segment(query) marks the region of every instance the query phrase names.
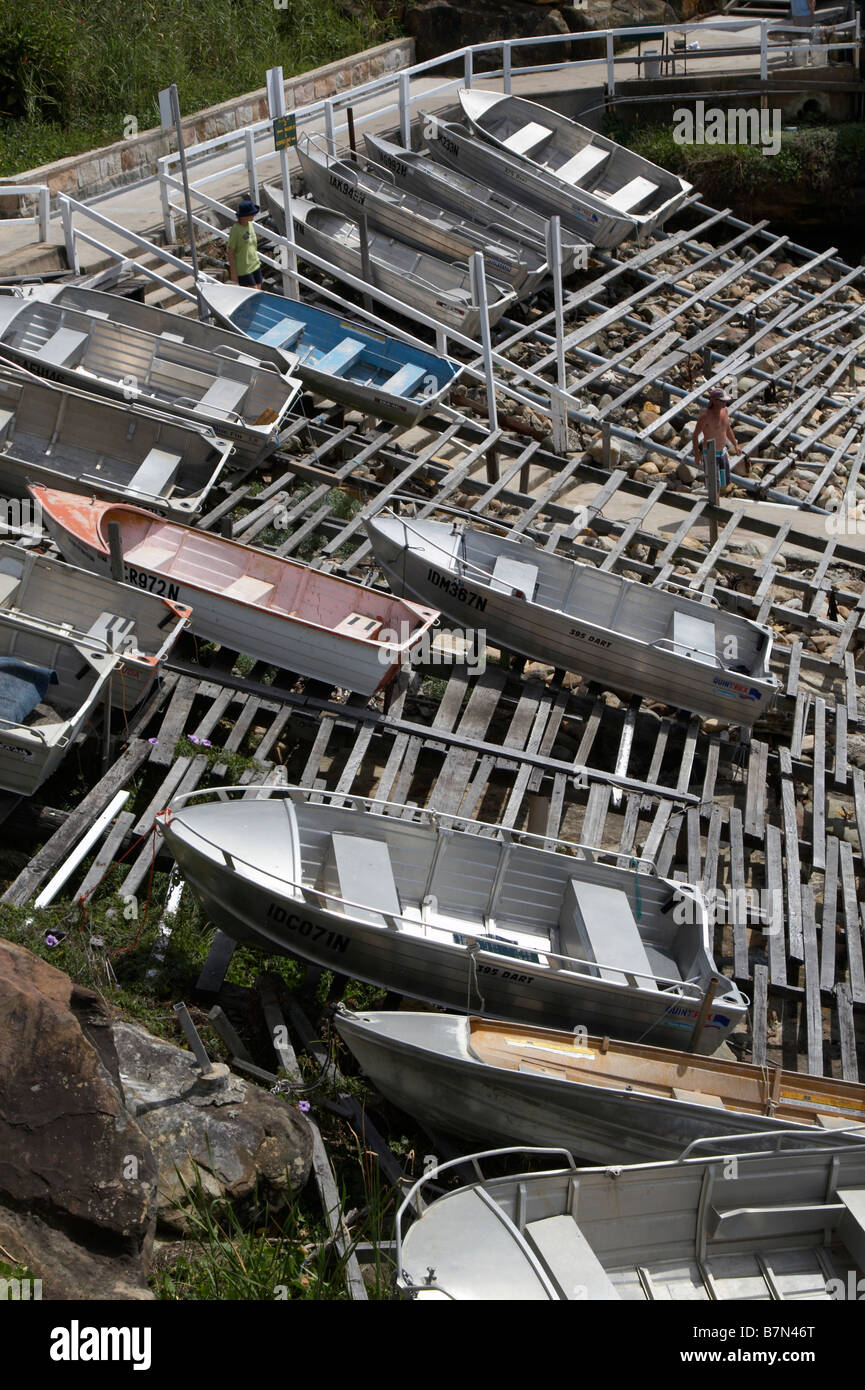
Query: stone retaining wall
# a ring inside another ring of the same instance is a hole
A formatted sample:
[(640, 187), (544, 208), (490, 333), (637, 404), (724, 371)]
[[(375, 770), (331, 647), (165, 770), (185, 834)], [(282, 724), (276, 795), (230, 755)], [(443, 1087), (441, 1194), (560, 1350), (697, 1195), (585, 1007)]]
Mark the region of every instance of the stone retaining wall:
[[(154, 128), (108, 146), (66, 158), (13, 176), (8, 182), (23, 184), (46, 183), (54, 196), (63, 192), (80, 201), (157, 174), (157, 160), (174, 148), (174, 137)], [(394, 40), (285, 81), (286, 107), (289, 111), (408, 67), (415, 63), (413, 38)], [(183, 120), (184, 144), (188, 147), (248, 125), (268, 117), (266, 89), (262, 88), (193, 114)], [(25, 201), (17, 198), (0, 198), (0, 216), (17, 216)]]

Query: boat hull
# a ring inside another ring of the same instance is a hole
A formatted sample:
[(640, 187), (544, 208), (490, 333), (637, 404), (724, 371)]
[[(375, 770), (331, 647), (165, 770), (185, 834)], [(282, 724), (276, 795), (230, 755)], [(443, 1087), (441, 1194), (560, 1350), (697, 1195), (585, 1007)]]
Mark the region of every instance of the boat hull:
[[(700, 1001), (638, 988), (623, 989), (603, 979), (509, 957), (479, 943), (472, 951), (464, 944), (447, 944), (357, 920), (278, 886), (276, 879), (259, 885), (251, 874), (237, 872), (218, 855), (207, 852), (167, 813), (157, 822), (167, 844), (210, 919), (230, 937), (307, 961), (383, 988), (452, 1009), (478, 1009), (490, 1017), (524, 1020), (545, 1026), (572, 1029), (577, 1026), (622, 1037), (639, 1037), (648, 1032), (659, 1045), (686, 1047), (698, 1017)], [(726, 1003), (711, 1010), (699, 1043), (699, 1052), (712, 1053), (745, 1016), (744, 1005)]]
[[(480, 1062), (467, 1051), (468, 1018), (398, 1013), (396, 1029), (388, 1028), (387, 1015), (337, 1014), (337, 1029), (372, 1084), (389, 1100), (431, 1126), (473, 1141), (489, 1144), (531, 1144), (563, 1147), (587, 1162), (603, 1164), (676, 1158), (693, 1140), (720, 1135), (791, 1131), (824, 1134), (813, 1127), (709, 1105), (583, 1084), (533, 1071), (514, 1071)], [(755, 1149), (771, 1146), (774, 1138), (753, 1141)]]
[(424, 603), (432, 602), (457, 624), (472, 630), (482, 630), (491, 644), (581, 675), (585, 678), (708, 716), (750, 726), (767, 711), (775, 696), (777, 684), (748, 675), (735, 675), (657, 648), (635, 638), (588, 621), (495, 590), (481, 575), (468, 579), (456, 576), (444, 557), (437, 559), (434, 551), (421, 554), (405, 545), (400, 545), (372, 521), (366, 525), (376, 560), (394, 591)]

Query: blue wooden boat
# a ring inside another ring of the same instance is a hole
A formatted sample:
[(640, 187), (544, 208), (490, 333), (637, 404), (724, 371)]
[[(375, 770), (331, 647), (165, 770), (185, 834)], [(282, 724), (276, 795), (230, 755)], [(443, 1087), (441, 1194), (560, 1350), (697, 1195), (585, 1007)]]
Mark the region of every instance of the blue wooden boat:
[(217, 319), (260, 343), (298, 355), (294, 370), (310, 392), (348, 405), (369, 415), (398, 424), (413, 424), (437, 406), (462, 372), (460, 364), (314, 306), (273, 293), (227, 284), (203, 283), (200, 291)]

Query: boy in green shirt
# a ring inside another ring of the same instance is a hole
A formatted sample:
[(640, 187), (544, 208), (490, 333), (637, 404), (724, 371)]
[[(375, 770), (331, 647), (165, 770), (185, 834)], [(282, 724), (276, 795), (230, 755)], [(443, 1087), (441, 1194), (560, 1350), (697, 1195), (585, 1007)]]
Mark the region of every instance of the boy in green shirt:
[(231, 231), (228, 242), (228, 258), (231, 282), (244, 286), (262, 286), (262, 272), (260, 259), (257, 249), (257, 239), (252, 219), (260, 210), (259, 206), (247, 199), (240, 202), (237, 211), (237, 220)]

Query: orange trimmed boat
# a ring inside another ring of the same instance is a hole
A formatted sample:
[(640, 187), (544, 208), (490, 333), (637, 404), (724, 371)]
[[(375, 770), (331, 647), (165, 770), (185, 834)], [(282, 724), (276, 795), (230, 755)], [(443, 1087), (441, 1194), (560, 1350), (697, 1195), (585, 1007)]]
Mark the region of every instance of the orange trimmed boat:
[(143, 509), (33, 485), (29, 490), (42, 509), (44, 525), (66, 558), (96, 573), (111, 575), (109, 525), (118, 523), (126, 583), (192, 608), (190, 627), (195, 634), (267, 662), (338, 687), (370, 695), (393, 678), (403, 659), (438, 619), (438, 611), (314, 569), (296, 561), (164, 519)]

